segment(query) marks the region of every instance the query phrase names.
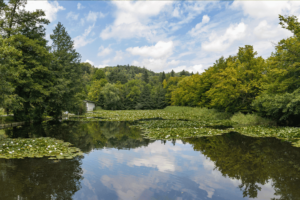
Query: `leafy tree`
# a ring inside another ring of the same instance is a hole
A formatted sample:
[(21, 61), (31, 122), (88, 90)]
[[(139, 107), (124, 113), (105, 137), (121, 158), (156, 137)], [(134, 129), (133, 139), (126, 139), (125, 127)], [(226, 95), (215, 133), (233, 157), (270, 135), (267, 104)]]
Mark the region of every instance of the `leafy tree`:
[(10, 0), (7, 5), (1, 4), (0, 30), (1, 34), (4, 38), (11, 39), (9, 44), (22, 53), (16, 59), (19, 63), (17, 67), (11, 66), (11, 71), (15, 71), (19, 76), (13, 76), (11, 83), (14, 90), (14, 94), (17, 98), (17, 106), (13, 109), (15, 121), (29, 121), (29, 119), (33, 119), (37, 121), (40, 121), (46, 106), (45, 102), (50, 93), (51, 81), (51, 74), (49, 70), (51, 60), (51, 56), (48, 51), (47, 42), (45, 38), (45, 29), (44, 25), (50, 22), (44, 18), (45, 14), (42, 10), (37, 10), (33, 12), (23, 10), (27, 1), (23, 0)]
[(81, 99), (78, 95), (82, 89), (81, 80), (82, 75), (80, 61), (80, 54), (75, 51), (74, 47), (74, 43), (62, 24), (59, 22), (55, 28), (52, 35), (49, 36), (53, 40), (52, 47), (53, 60), (51, 66), (51, 70), (53, 78), (53, 86), (50, 95), (48, 99), (48, 105), (47, 110), (50, 116), (52, 116), (57, 120), (61, 115), (62, 111), (67, 110), (76, 112), (76, 110), (81, 104), (82, 96)]
[(93, 82), (88, 94), (88, 99), (95, 102), (101, 106), (103, 104), (103, 100), (101, 96), (100, 98), (100, 95), (102, 88), (109, 82), (105, 79), (100, 79), (102, 80), (97, 80), (93, 81)]
[(240, 47), (237, 55), (237, 59), (232, 61), (227, 61), (227, 67), (212, 76), (212, 78), (215, 82), (214, 86), (206, 93), (211, 100), (210, 106), (219, 109), (231, 112), (235, 112), (239, 111), (246, 112), (252, 112), (251, 104), (255, 97), (259, 95), (261, 92), (263, 73), (266, 69), (264, 59), (260, 57), (255, 58), (258, 52), (254, 52), (252, 46), (247, 45), (244, 47)]
[(100, 69), (96, 69), (95, 73), (93, 75), (93, 80), (98, 80), (107, 78), (105, 76), (105, 75), (104, 71)]
[(17, 66), (21, 63), (15, 59), (21, 56), (21, 52), (16, 49), (12, 46), (9, 45), (11, 38), (9, 39), (3, 39), (0, 35), (0, 95), (0, 107), (2, 107), (8, 109), (13, 109), (13, 106), (15, 106), (17, 96), (12, 92), (14, 92), (14, 88), (11, 82), (14, 76), (18, 76), (16, 70)]
[(102, 96), (103, 94), (104, 100), (104, 108), (107, 109), (111, 110), (115, 110), (119, 108), (121, 103), (120, 100), (121, 100), (119, 92), (119, 89), (113, 84), (107, 83), (103, 88), (101, 91)]
[(165, 100), (168, 105), (172, 104), (171, 103), (171, 96), (173, 91), (176, 90), (178, 82), (184, 77), (170, 77), (167, 82), (165, 79), (163, 82), (163, 87), (166, 91), (166, 93)]
[(279, 14), (280, 23), (282, 27), (292, 32), (293, 36), (280, 41), (275, 48), (276, 51), (267, 59), (268, 69), (265, 74), (266, 78), (265, 90), (263, 94), (256, 99), (253, 104), (259, 114), (277, 120), (279, 123), (292, 125), (299, 124), (298, 120), (300, 116), (298, 109), (299, 90), (300, 84), (299, 78), (300, 74), (300, 61), (299, 57), (300, 53), (299, 49), (300, 45), (300, 24), (298, 21), (297, 17), (293, 16), (284, 17)]

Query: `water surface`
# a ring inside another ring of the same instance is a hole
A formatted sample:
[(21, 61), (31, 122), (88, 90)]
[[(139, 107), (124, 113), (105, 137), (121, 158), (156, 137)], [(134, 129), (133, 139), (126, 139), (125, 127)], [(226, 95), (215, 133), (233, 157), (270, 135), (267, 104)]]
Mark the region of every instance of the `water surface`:
[(56, 124), (49, 122), (39, 126), (35, 125), (24, 127), (6, 129), (6, 134), (10, 137), (52, 137), (70, 142), (83, 151), (86, 155), (70, 160), (49, 160), (45, 158), (29, 158), (18, 160), (12, 160), (0, 159), (0, 199), (26, 199), (30, 200), (41, 199), (89, 199), (128, 200), (141, 199), (145, 200), (164, 199), (186, 200), (201, 199), (221, 200), (258, 199), (276, 199), (293, 200), (300, 199), (300, 148), (293, 147), (287, 142), (283, 142), (274, 138), (254, 138), (243, 136), (237, 133), (231, 133), (220, 136), (187, 139), (174, 141), (156, 141), (143, 138), (139, 129), (129, 127), (127, 122), (87, 122), (83, 123), (75, 122)]

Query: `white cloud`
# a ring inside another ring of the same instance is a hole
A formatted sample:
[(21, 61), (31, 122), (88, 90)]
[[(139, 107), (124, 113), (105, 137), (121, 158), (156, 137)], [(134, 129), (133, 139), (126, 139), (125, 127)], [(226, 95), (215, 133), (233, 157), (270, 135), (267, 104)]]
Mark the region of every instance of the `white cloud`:
[(172, 54), (173, 49), (174, 45), (172, 41), (167, 42), (159, 41), (155, 46), (151, 46), (135, 47), (128, 48), (125, 50), (129, 52), (133, 55), (139, 55), (144, 57), (161, 58), (166, 57)]
[(246, 25), (242, 22), (236, 25), (230, 25), (229, 29), (228, 27), (224, 35), (221, 35), (221, 36), (214, 33), (209, 38), (210, 42), (206, 42), (202, 43), (202, 49), (206, 51), (212, 51), (216, 52), (219, 51), (223, 51), (227, 49), (235, 40), (239, 40), (245, 37), (246, 27)]
[(144, 66), (148, 69), (155, 71), (163, 71), (166, 66), (167, 66), (166, 59), (156, 59), (151, 58), (147, 59), (143, 59), (142, 61), (138, 61), (134, 60), (132, 63), (132, 65), (139, 66)]
[(188, 32), (191, 36), (195, 36), (199, 35), (199, 33), (203, 31), (202, 29), (204, 25), (208, 23), (210, 20), (209, 16), (205, 15), (204, 15), (202, 19), (202, 22), (198, 23), (193, 29)]
[(57, 15), (56, 17), (58, 11), (62, 10), (66, 10), (65, 9), (62, 5), (61, 7), (57, 1), (53, 2), (43, 1), (28, 1), (25, 7), (26, 10), (30, 11), (34, 11), (37, 9), (42, 9), (45, 13), (46, 16), (45, 17), (51, 21), (51, 22), (55, 20), (56, 20)]
[(93, 65), (95, 64), (91, 61), (87, 59), (85, 62), (87, 62), (91, 64), (92, 65)]
[(123, 59), (124, 58), (124, 54), (123, 51), (119, 50), (121, 51), (116, 51), (115, 58), (114, 56), (113, 61), (119, 61)]
[(100, 53), (99, 51), (97, 55), (100, 56), (105, 56), (109, 55), (112, 51), (113, 50), (109, 47), (105, 48), (102, 46), (99, 47)]
[(86, 18), (87, 21), (90, 21), (94, 22), (99, 18), (104, 18), (105, 16), (103, 13), (99, 12), (95, 12), (89, 11), (89, 13)]
[(75, 20), (77, 20), (79, 16), (79, 14), (75, 14), (75, 13), (71, 11), (71, 12), (68, 13), (66, 18), (69, 19), (69, 18)]
[(169, 65), (167, 66), (173, 65), (177, 65), (181, 62), (178, 60), (172, 60), (167, 63)]
[(278, 25), (275, 27), (270, 24), (265, 20), (263, 20), (255, 27), (253, 32), (255, 36), (256, 36), (260, 39), (270, 39), (278, 37), (290, 36), (291, 33), (288, 30), (281, 28), (281, 25)]
[(174, 172), (175, 170), (175, 166), (174, 159), (171, 160), (170, 157), (159, 155), (154, 155), (154, 156), (143, 158), (135, 158), (128, 163), (129, 166), (144, 166), (149, 167), (156, 168), (161, 172)]
[(280, 1), (271, 2), (267, 1), (254, 1), (256, 2), (248, 1), (234, 1), (232, 5), (231, 6), (232, 9), (238, 9), (242, 8), (244, 12), (244, 15), (248, 15), (254, 18), (267, 18), (274, 19), (278, 18), (278, 14), (283, 14), (287, 11), (291, 11), (293, 6), (299, 6), (300, 2), (294, 3), (296, 2)]
[(94, 27), (94, 25), (92, 26), (90, 26), (86, 29), (85, 30), (83, 34), (83, 35), (78, 36), (74, 38), (74, 46), (75, 48), (79, 48), (84, 46), (94, 41), (96, 39), (87, 39), (87, 38), (89, 35), (91, 31)]
[(84, 5), (83, 7), (81, 3), (78, 3), (77, 6), (78, 11), (79, 10), (85, 8)]
[(107, 27), (101, 32), (100, 37), (103, 39), (115, 38), (122, 39), (126, 38), (143, 37), (149, 40), (154, 37), (157, 33), (156, 29), (161, 29), (161, 27), (156, 27), (152, 25), (149, 25), (149, 23), (152, 23), (150, 18), (157, 15), (164, 10), (167, 6), (173, 3), (169, 1), (160, 2), (154, 1), (138, 1), (134, 2), (126, 1), (113, 1), (113, 3), (117, 8), (116, 14), (116, 18), (113, 24)]

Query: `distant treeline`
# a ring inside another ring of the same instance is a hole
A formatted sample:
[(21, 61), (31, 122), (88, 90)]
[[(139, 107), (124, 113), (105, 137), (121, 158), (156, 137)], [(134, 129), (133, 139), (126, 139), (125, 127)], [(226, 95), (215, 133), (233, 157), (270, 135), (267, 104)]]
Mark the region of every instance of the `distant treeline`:
[(118, 65), (114, 67), (107, 67), (100, 69), (96, 68), (88, 63), (81, 63), (82, 69), (84, 72), (85, 95), (99, 106), (105, 109), (111, 110), (144, 109), (161, 109), (168, 105), (166, 98), (167, 91), (163, 86), (163, 82), (172, 77), (185, 77), (194, 74), (184, 70), (176, 74), (173, 70), (169, 73), (162, 72), (160, 73), (156, 73), (145, 68), (135, 66), (123, 65)]

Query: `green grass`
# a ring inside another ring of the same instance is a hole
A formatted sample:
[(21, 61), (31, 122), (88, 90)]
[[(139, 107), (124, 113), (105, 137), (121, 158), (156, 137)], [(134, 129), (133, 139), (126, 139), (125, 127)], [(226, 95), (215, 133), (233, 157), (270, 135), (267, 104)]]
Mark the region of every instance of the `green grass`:
[(271, 126), (276, 126), (276, 122), (269, 119), (264, 118), (259, 116), (255, 114), (243, 114), (239, 112), (237, 113), (236, 113), (231, 117), (231, 121), (235, 122), (241, 125), (254, 125)]

